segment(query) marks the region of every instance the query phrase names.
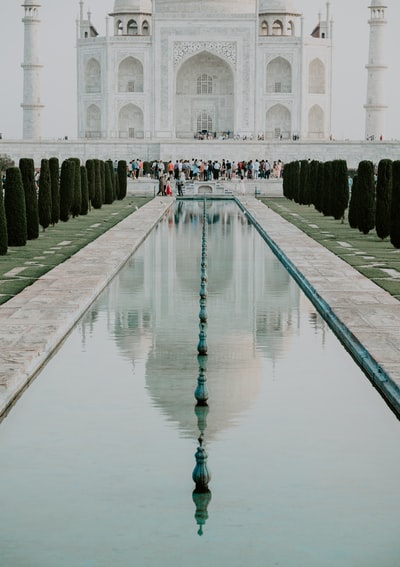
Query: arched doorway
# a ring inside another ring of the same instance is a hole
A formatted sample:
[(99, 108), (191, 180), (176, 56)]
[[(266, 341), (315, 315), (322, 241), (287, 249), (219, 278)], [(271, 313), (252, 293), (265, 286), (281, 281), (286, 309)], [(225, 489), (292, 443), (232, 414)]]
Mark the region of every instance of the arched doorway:
[(121, 108), (118, 119), (119, 137), (122, 138), (144, 138), (144, 123), (142, 110), (137, 106), (133, 104), (127, 104)]
[(266, 114), (266, 139), (289, 139), (291, 136), (291, 114), (288, 108), (280, 104), (276, 104), (270, 108)]
[(175, 128), (177, 137), (192, 138), (202, 131), (207, 131), (212, 135), (220, 136), (234, 133), (234, 78), (232, 70), (228, 63), (214, 54), (204, 51), (191, 57), (184, 62), (178, 71), (176, 79), (175, 110)]

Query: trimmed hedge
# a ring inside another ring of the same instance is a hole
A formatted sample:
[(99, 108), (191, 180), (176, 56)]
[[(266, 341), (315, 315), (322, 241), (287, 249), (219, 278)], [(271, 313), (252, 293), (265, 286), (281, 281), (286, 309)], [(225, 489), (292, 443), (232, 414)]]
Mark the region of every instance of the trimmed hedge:
[(39, 234), (39, 218), (38, 209), (37, 186), (35, 182), (35, 173), (34, 160), (30, 158), (21, 158), (19, 161), (19, 166), (21, 173), (22, 180), (25, 197), (25, 203), (27, 226), (27, 239), (32, 240), (38, 238)]
[(71, 160), (67, 159), (63, 161), (61, 168), (60, 181), (60, 220), (64, 222), (68, 222), (71, 212), (71, 208), (73, 200), (74, 183), (75, 167), (75, 163)]
[(27, 239), (27, 224), (25, 198), (21, 172), (18, 167), (12, 167), (7, 169), (6, 174), (4, 198), (4, 205), (7, 224), (8, 246), (22, 246), (26, 245)]
[(400, 161), (397, 160), (392, 162), (392, 197), (391, 201), (390, 224), (390, 240), (393, 246), (398, 249), (400, 248)]
[(51, 184), (51, 204), (52, 208), (51, 217), (51, 222), (53, 226), (59, 222), (60, 218), (60, 190), (59, 186), (60, 182), (60, 172), (59, 159), (55, 157), (49, 158), (49, 165)]
[(7, 255), (8, 245), (7, 222), (5, 213), (4, 202), (2, 183), (0, 179), (0, 255)]
[(41, 165), (39, 181), (38, 206), (39, 216), (39, 223), (42, 227), (44, 231), (51, 224), (52, 218), (51, 189), (51, 181), (49, 163), (48, 159), (41, 159)]
[(377, 236), (382, 240), (388, 237), (390, 235), (391, 213), (390, 215), (392, 192), (392, 161), (388, 159), (382, 159), (378, 165), (378, 169), (376, 189), (376, 202), (375, 225)]
[(358, 229), (364, 234), (368, 234), (375, 226), (375, 190), (374, 169), (373, 162), (366, 160), (359, 162), (358, 171), (358, 190), (359, 194), (358, 207), (359, 211), (358, 216)]
[(118, 163), (117, 171), (118, 177), (118, 189), (119, 187), (118, 199), (121, 200), (126, 196), (127, 192), (127, 162), (124, 160), (119, 160)]

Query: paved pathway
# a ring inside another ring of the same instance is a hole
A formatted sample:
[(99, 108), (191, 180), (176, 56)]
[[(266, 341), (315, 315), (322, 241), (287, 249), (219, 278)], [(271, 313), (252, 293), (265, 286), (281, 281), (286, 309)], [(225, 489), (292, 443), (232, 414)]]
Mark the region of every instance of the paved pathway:
[[(0, 307), (0, 415), (4, 413), (25, 386), (45, 362), (93, 301), (141, 243), (171, 203), (171, 199), (156, 198), (65, 262), (44, 276), (40, 280)], [(398, 338), (400, 325), (400, 303), (376, 285), (272, 211), (253, 197), (244, 195), (240, 199), (249, 212), (305, 278), (318, 297), (323, 298), (343, 327), (365, 347), (367, 353), (384, 372), (381, 391), (393, 394), (392, 403), (400, 405), (400, 342)]]

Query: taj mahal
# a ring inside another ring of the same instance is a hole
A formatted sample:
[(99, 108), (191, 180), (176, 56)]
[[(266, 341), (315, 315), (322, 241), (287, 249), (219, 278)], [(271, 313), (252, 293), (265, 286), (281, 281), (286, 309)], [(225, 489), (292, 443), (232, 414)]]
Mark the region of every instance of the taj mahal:
[(202, 133), (218, 137), (287, 138), (296, 137), (318, 139), (328, 138), (331, 128), (331, 34), (328, 9), (325, 19), (319, 21), (312, 35), (306, 35), (302, 27), (300, 14), (291, 0), (190, 0), (115, 0), (108, 36), (99, 38), (91, 21), (83, 18), (83, 1), (79, 26), (78, 55), (78, 93), (79, 107), (78, 130), (80, 138), (191, 138)]
[[(172, 158), (198, 140), (207, 140), (214, 145), (242, 140), (249, 144), (286, 144), (285, 157), (299, 154), (299, 148), (306, 146), (304, 153), (323, 160), (323, 155), (316, 155), (316, 143), (321, 152), (332, 137), (332, 90), (333, 24), (330, 1), (326, 2), (325, 13), (316, 14), (313, 29), (305, 29), (304, 20), (295, 0), (115, 0), (107, 15), (105, 35), (100, 36), (89, 12), (85, 12), (84, 0), (80, 0), (76, 25), (77, 79), (77, 155), (85, 156), (80, 144), (94, 143), (108, 155), (116, 152), (115, 148), (134, 144), (146, 159), (157, 157)], [(386, 23), (384, 0), (370, 0), (369, 7), (370, 44), (366, 67), (368, 78), (365, 112), (365, 140), (378, 139), (384, 134), (386, 105), (383, 85), (386, 70), (383, 47)], [(38, 38), (40, 30), (40, 5), (37, 0), (24, 0), (24, 47), (23, 138), (24, 142), (41, 140), (41, 121), (40, 64), (38, 52)], [(335, 152), (349, 155), (348, 148)], [(296, 154), (291, 149), (296, 141)]]

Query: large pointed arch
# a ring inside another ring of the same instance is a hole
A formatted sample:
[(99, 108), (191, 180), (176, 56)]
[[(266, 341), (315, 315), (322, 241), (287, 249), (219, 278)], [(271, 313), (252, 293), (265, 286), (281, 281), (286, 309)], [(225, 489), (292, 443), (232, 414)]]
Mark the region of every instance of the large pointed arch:
[(279, 56), (269, 62), (266, 71), (266, 89), (267, 93), (292, 93), (292, 67), (288, 60)]
[(85, 138), (101, 138), (102, 126), (101, 115), (101, 111), (99, 107), (95, 104), (90, 104), (86, 110), (85, 127)]
[(318, 105), (313, 105), (310, 109), (308, 115), (308, 137), (314, 139), (319, 139), (324, 138), (324, 120), (325, 118), (323, 109)]
[(90, 58), (86, 64), (85, 71), (85, 93), (97, 93), (101, 92), (101, 67), (99, 61), (94, 58)]
[(266, 116), (266, 125), (265, 129), (267, 138), (272, 139), (287, 139), (291, 137), (291, 113), (287, 107), (281, 104), (277, 104), (268, 109)]
[(309, 67), (309, 94), (324, 94), (326, 90), (325, 67), (323, 63), (319, 58), (315, 58), (310, 62)]
[(234, 129), (234, 74), (229, 63), (217, 55), (206, 51), (202, 51), (185, 60), (178, 69), (176, 76), (175, 107), (175, 128), (177, 137), (192, 138), (197, 132), (200, 117), (208, 116), (207, 123), (213, 125), (214, 132), (218, 135), (224, 133), (232, 133)]
[(119, 110), (118, 122), (119, 138), (144, 138), (144, 122), (143, 111), (136, 105), (130, 103), (125, 105)]
[(144, 84), (144, 75), (142, 63), (137, 59), (130, 56), (121, 61), (118, 68), (118, 92), (143, 92)]

